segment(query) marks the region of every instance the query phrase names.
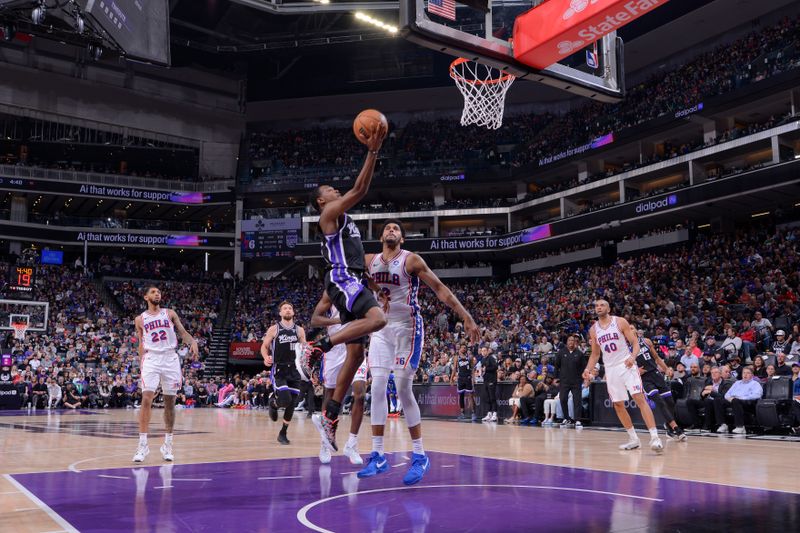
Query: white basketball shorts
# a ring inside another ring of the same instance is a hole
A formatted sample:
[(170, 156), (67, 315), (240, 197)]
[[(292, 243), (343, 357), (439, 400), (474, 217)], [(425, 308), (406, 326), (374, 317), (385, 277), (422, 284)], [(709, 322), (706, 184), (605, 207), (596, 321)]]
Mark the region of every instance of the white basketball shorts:
[(370, 368), (379, 368), (393, 370), (396, 376), (402, 375), (408, 377), (413, 376), (419, 364), (424, 340), (424, 330), (421, 315), (406, 323), (391, 323), (382, 329), (372, 334), (369, 347), (369, 362)]
[(607, 367), (605, 376), (607, 384), (607, 388), (609, 397), (612, 402), (621, 402), (628, 400), (628, 392), (632, 396), (636, 394), (643, 393), (643, 386), (637, 365), (628, 368), (623, 364)]
[[(341, 344), (333, 347), (333, 349), (325, 354), (322, 360), (321, 367), (321, 372), (323, 383), (325, 387), (331, 389), (335, 388), (338, 377), (346, 358), (346, 345)], [(353, 379), (353, 383), (359, 381), (366, 382), (368, 367), (366, 358), (359, 367)]]
[(182, 375), (179, 356), (175, 352), (160, 354), (145, 352), (141, 366), (141, 370), (142, 390), (155, 392), (160, 383), (163, 395), (175, 395), (182, 386)]

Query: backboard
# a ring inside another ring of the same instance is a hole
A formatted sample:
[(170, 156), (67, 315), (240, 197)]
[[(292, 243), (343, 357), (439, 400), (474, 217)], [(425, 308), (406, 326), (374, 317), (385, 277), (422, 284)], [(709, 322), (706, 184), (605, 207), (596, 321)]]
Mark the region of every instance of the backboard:
[(0, 330), (12, 330), (12, 323), (17, 318), (21, 316), (27, 316), (28, 328), (28, 332), (45, 332), (47, 328), (49, 311), (49, 302), (41, 302), (0, 299)]
[[(488, 0), (488, 13), (456, 2), (455, 21), (432, 13), (426, 9), (428, 0), (400, 0), (400, 31), (406, 39), (422, 46), (457, 57), (462, 57), (495, 67), (520, 79), (535, 81), (586, 97), (606, 102), (615, 102), (623, 99), (625, 90), (622, 40), (612, 31), (593, 43), (583, 46), (575, 40), (571, 41), (570, 55), (544, 68), (534, 67), (515, 58), (512, 37), (515, 23), (520, 16), (541, 4), (546, 0)], [(587, 5), (594, 2), (586, 0)]]

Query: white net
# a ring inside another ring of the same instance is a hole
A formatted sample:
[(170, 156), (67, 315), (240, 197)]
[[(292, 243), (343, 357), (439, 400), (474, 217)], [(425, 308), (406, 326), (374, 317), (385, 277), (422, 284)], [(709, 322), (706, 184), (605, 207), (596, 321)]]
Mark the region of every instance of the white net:
[(461, 125), (465, 126), (473, 124), (490, 129), (497, 129), (501, 127), (504, 112), (506, 92), (514, 81), (515, 77), (487, 65), (463, 58), (458, 58), (450, 65), (450, 75), (464, 97), (464, 106), (461, 119)]
[(20, 340), (24, 340), (25, 336), (30, 324), (30, 318), (28, 315), (18, 314), (10, 314), (10, 325), (14, 332), (15, 339)]

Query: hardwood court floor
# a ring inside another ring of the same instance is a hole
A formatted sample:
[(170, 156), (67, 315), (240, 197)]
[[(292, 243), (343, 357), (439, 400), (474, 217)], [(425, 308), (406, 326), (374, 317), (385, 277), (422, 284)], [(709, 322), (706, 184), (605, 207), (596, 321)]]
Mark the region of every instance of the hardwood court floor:
[[(267, 474), (252, 480), (296, 479), (315, 488), (298, 506), (304, 504), (306, 522), (288, 515), (280, 525), (261, 529), (267, 531), (376, 529), (381, 517), (346, 518), (327, 513), (324, 506), (306, 509), (366, 488), (343, 487), (341, 496), (330, 491), (330, 472), (325, 490), (322, 469), (317, 475), (319, 437), (309, 419), (299, 412), (289, 431), (291, 446), (281, 446), (275, 441), (280, 424), (271, 422), (264, 411), (197, 409), (178, 411), (175, 441), (175, 465), (167, 473), (162, 469), (132, 470), (131, 458), (138, 442), (135, 410), (19, 413), (0, 412), (0, 531), (35, 532), (94, 530), (86, 520), (111, 515), (134, 514), (132, 505), (104, 509), (104, 498), (111, 500), (115, 485), (144, 472), (152, 472), (139, 488), (148, 490), (171, 488), (175, 468), (175, 504), (165, 508), (163, 490), (156, 510), (144, 499), (135, 501), (151, 511), (125, 522), (108, 522), (110, 530), (156, 530), (179, 514), (178, 488), (191, 487), (188, 494), (226, 489), (226, 482), (248, 484), (246, 475)], [(497, 482), (535, 477), (562, 484), (571, 478), (595, 476), (567, 490), (623, 497), (616, 492), (652, 491), (652, 501), (662, 502), (690, 489), (673, 480), (710, 483), (719, 486), (795, 493), (787, 505), (799, 502), (800, 482), (794, 464), (800, 448), (798, 442), (776, 442), (741, 438), (690, 438), (688, 443), (667, 442), (664, 455), (657, 455), (647, 448), (625, 453), (616, 448), (625, 438), (624, 432), (539, 428), (426, 420), (423, 427), (426, 450), (433, 453), (430, 479), (441, 487), (475, 487), (512, 487)], [(397, 485), (411, 446), (403, 419), (389, 419), (386, 432), (386, 451), (402, 452), (391, 460), (400, 470), (391, 485)], [(151, 452), (142, 467), (163, 467), (158, 448), (163, 440), (160, 410), (155, 412), (150, 436)], [(334, 457), (333, 473), (347, 476), (357, 469), (341, 457)], [(368, 416), (360, 432), (360, 449), (364, 457), (370, 446)], [(430, 520), (432, 510), (408, 509), (408, 521)], [(203, 527), (184, 517), (175, 531), (200, 531)], [(272, 516), (270, 505), (261, 497), (253, 499), (261, 510)], [(339, 433), (340, 446), (346, 437), (349, 418), (343, 418)], [(238, 462), (241, 472), (232, 466), (224, 471), (213, 463)], [(402, 490), (389, 487), (357, 493), (363, 498), (374, 492)], [(86, 509), (70, 509), (80, 506), (79, 493), (86, 491)], [(603, 521), (591, 530), (620, 529)], [(312, 525), (314, 520), (328, 521), (328, 529)], [(491, 467), (484, 463), (487, 458), (504, 460)], [(449, 471), (432, 471), (438, 465), (454, 469)], [(342, 524), (349, 519), (348, 527), (340, 529), (329, 524)], [(659, 520), (665, 530), (677, 525)], [(643, 487), (655, 477), (660, 485)], [(608, 502), (595, 502), (602, 513)], [(492, 495), (510, 502), (506, 494)], [(425, 488), (428, 478), (415, 487)], [(649, 440), (642, 433), (643, 446)], [(291, 488), (293, 494), (304, 489)]]

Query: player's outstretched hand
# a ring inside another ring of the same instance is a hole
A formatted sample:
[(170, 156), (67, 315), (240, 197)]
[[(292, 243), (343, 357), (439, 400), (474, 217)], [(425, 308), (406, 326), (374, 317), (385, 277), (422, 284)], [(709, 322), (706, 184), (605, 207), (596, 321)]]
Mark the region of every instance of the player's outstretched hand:
[(387, 128), (380, 123), (376, 123), (375, 127), (372, 130), (367, 138), (366, 144), (369, 151), (374, 152), (378, 151), (381, 147), (384, 140), (387, 134)]
[(468, 337), (471, 343), (477, 343), (480, 339), (480, 331), (477, 325), (474, 320), (470, 320), (465, 323), (465, 330)]

